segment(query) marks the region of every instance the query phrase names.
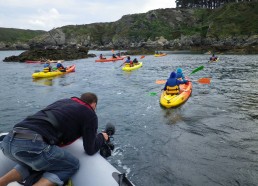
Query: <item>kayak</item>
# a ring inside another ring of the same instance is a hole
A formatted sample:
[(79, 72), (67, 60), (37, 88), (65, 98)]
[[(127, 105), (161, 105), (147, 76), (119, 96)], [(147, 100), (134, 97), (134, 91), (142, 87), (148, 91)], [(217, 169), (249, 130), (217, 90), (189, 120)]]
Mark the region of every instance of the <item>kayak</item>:
[(46, 62), (43, 61), (36, 61), (30, 60), (26, 60), (25, 63), (36, 64), (42, 64)]
[(119, 60), (123, 60), (126, 56), (120, 56), (122, 57), (113, 58), (113, 57), (104, 59), (100, 59), (94, 61), (96, 62), (114, 62)]
[(179, 106), (187, 101), (190, 96), (192, 92), (192, 82), (188, 82), (187, 84), (181, 84), (179, 85), (180, 89), (180, 93), (176, 95), (172, 95), (165, 93), (167, 92), (163, 90), (160, 97), (160, 103), (163, 107), (168, 108), (176, 107)]
[[(73, 143), (63, 148), (72, 154), (79, 159), (80, 163), (80, 169), (71, 178), (71, 185), (78, 186), (82, 186), (86, 185), (91, 186), (117, 186), (121, 185), (126, 186), (134, 186), (134, 184), (129, 181), (126, 177), (124, 173), (119, 172), (116, 168), (111, 165), (106, 159), (101, 156), (99, 152), (91, 156), (87, 155), (84, 151), (82, 139), (78, 139)], [(3, 155), (2, 151), (0, 149), (0, 160), (1, 164), (0, 169), (0, 177), (4, 175), (14, 167), (16, 163), (11, 160)], [(0, 132), (0, 144), (2, 139), (6, 134)], [(20, 186), (20, 183), (15, 182), (8, 185), (16, 186)]]
[(160, 57), (168, 55), (165, 53), (161, 53), (163, 54), (154, 54), (154, 57)]
[(42, 72), (36, 72), (32, 74), (32, 78), (41, 78), (52, 77), (68, 73), (76, 71), (75, 70), (75, 65), (71, 65), (73, 66), (70, 66), (66, 68), (66, 72), (62, 72), (58, 70), (49, 72), (45, 72), (41, 71)]
[(65, 61), (63, 60), (47, 60), (47, 62), (52, 63), (56, 63), (60, 62), (61, 63)]
[(39, 64), (42, 64), (47, 62), (51, 63), (55, 63), (60, 62), (60, 63), (65, 61), (63, 60), (54, 60), (40, 61), (41, 60), (36, 61), (30, 60), (26, 60), (25, 63)]
[(134, 66), (130, 67), (130, 65), (126, 64), (127, 65), (123, 65), (125, 66), (121, 69), (125, 71), (130, 71), (138, 69), (141, 67), (142, 67), (142, 62), (138, 62), (138, 64), (134, 64)]

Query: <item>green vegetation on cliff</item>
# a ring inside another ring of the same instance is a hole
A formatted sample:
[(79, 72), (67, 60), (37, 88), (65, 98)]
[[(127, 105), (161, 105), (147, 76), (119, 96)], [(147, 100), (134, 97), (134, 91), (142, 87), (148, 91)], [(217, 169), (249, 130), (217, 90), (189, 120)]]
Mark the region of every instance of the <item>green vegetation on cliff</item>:
[(35, 37), (43, 34), (47, 32), (44, 31), (34, 30), (14, 29), (16, 28), (0, 28), (0, 42), (11, 43), (15, 43), (20, 42), (25, 43), (29, 41), (31, 39)]
[(209, 33), (210, 36), (221, 37), (234, 36), (245, 35), (249, 35), (247, 36), (258, 34), (258, 2), (243, 2), (241, 3), (231, 3), (224, 6), (220, 8), (213, 10), (211, 14), (209, 14), (205, 20), (206, 25), (210, 24)]
[(61, 27), (68, 39), (74, 37), (81, 38), (81, 40), (86, 39), (86, 35), (91, 41), (101, 45), (104, 43), (115, 42), (122, 39), (125, 42), (134, 42), (145, 41), (148, 39), (155, 40), (156, 37), (162, 36), (168, 40), (179, 39), (182, 35), (189, 36), (198, 34), (204, 38), (208, 37), (219, 38), (224, 38), (230, 36), (239, 36), (243, 35), (248, 36), (258, 34), (258, 2), (240, 2), (238, 3), (230, 3), (216, 9), (206, 9), (202, 8), (188, 9), (160, 9), (154, 10), (141, 14), (125, 15), (118, 21), (110, 23), (95, 23), (87, 25), (67, 26)]
[[(226, 39), (241, 36), (247, 37), (255, 35), (258, 35), (258, 2), (240, 2), (238, 3), (230, 3), (215, 9), (197, 8), (190, 9), (172, 8), (152, 10), (146, 13), (127, 15), (124, 16), (116, 22), (104, 23), (95, 23), (84, 25), (69, 25), (58, 28), (63, 35), (61, 38), (57, 33), (55, 41), (63, 39), (60, 45), (79, 44), (89, 47), (96, 48), (104, 46), (109, 47), (117, 46), (119, 48), (127, 48), (132, 45), (141, 43), (150, 40), (155, 41), (162, 37), (171, 42), (172, 40), (184, 38), (181, 36), (195, 36), (203, 38), (201, 39), (212, 38), (218, 40), (225, 38)], [(15, 29), (6, 29), (0, 28), (0, 41), (8, 42), (27, 41), (33, 37), (41, 35), (45, 31), (35, 31)], [(56, 42), (50, 42), (52, 39), (47, 32), (43, 37), (36, 37), (34, 41), (39, 43), (40, 46), (49, 45)]]

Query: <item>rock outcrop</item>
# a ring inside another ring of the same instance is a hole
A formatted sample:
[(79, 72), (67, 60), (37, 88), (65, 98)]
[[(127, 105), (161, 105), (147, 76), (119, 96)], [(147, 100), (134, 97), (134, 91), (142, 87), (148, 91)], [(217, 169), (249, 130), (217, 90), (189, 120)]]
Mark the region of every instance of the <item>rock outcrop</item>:
[(4, 62), (24, 62), (28, 60), (37, 61), (39, 61), (43, 59), (56, 60), (72, 60), (85, 58), (92, 57), (96, 57), (96, 55), (94, 54), (88, 54), (88, 48), (82, 47), (66, 47), (68, 48), (49, 49), (35, 49), (26, 51), (22, 53), (18, 56), (14, 56), (6, 57), (4, 60)]

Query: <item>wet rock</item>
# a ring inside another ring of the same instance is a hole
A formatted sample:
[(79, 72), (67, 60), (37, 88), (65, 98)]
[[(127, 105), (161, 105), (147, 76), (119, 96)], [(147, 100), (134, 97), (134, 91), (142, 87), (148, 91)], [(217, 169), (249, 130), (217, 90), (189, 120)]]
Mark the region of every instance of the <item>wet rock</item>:
[(73, 60), (86, 58), (91, 57), (96, 57), (96, 55), (94, 54), (88, 54), (88, 48), (84, 47), (68, 47), (66, 48), (60, 48), (54, 49), (50, 48), (46, 49), (39, 49), (29, 50), (22, 53), (18, 56), (13, 56), (7, 57), (2, 61), (7, 62), (24, 62), (27, 60), (40, 61), (49, 59), (50, 60)]

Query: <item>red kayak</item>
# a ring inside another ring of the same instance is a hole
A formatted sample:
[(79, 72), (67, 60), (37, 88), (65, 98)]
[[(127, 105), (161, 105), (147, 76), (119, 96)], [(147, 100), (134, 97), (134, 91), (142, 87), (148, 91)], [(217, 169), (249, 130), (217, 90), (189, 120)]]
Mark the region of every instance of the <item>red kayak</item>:
[(122, 57), (113, 58), (113, 57), (104, 59), (100, 59), (94, 61), (96, 62), (114, 62), (119, 60), (123, 60), (126, 56), (120, 56)]
[(26, 60), (25, 63), (29, 63), (38, 64), (46, 63), (41, 61), (40, 61)]

